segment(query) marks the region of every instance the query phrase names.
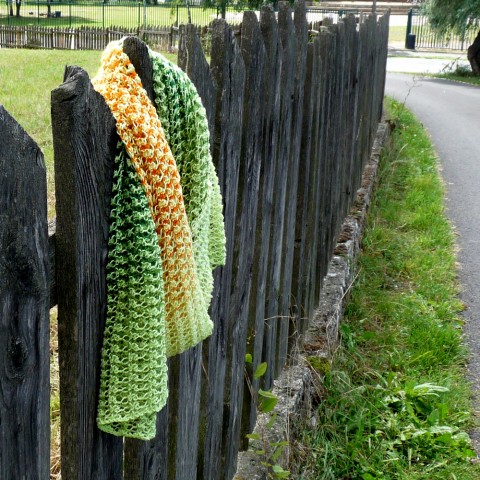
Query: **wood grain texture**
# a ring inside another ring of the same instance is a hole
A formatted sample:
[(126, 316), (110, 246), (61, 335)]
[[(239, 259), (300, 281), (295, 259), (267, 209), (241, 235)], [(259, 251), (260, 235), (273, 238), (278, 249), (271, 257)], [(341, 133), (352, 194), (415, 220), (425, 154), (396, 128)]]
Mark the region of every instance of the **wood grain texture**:
[(96, 426), (97, 400), (99, 384), (100, 353), (106, 314), (106, 269), (109, 216), (114, 154), (117, 141), (114, 119), (102, 97), (94, 91), (87, 73), (78, 67), (67, 67), (63, 84), (52, 92), (52, 122), (55, 163), (56, 205), (57, 218), (56, 233), (56, 278), (58, 302), (59, 350), (62, 432), (62, 477), (70, 479), (122, 479), (122, 439), (100, 432)]
[(359, 59), (359, 53), (360, 49), (359, 40), (359, 36), (354, 19), (349, 17), (347, 25), (348, 39), (349, 44), (347, 48), (350, 54), (350, 68), (349, 91), (349, 100), (351, 116), (351, 127), (348, 134), (348, 140), (350, 148), (350, 155), (349, 162), (347, 166), (347, 193), (349, 196), (349, 207), (355, 199), (355, 193), (358, 188), (359, 179), (355, 176), (355, 166), (358, 159), (358, 154), (356, 146), (356, 141), (358, 133), (359, 123), (359, 104), (360, 92), (358, 86), (360, 66)]
[[(180, 357), (178, 400), (178, 420), (176, 444), (176, 451), (175, 476), (176, 480), (190, 479), (194, 480), (197, 475), (197, 466), (199, 446), (199, 429), (201, 409), (202, 351), (204, 345), (200, 344), (183, 353)], [(211, 144), (213, 139), (212, 128), (215, 115), (216, 97), (216, 85), (211, 73), (203, 51), (196, 27), (190, 24), (186, 26), (181, 36), (179, 51), (179, 65), (188, 75), (194, 84), (205, 108), (210, 127), (211, 137)]]
[[(157, 415), (157, 433), (155, 438), (148, 442), (144, 442), (132, 439), (126, 439), (124, 446), (124, 480), (147, 480), (158, 478), (167, 478), (167, 472), (169, 444), (168, 445), (169, 421), (168, 413), (172, 410), (172, 406), (166, 406)], [(152, 61), (149, 56), (147, 46), (136, 37), (127, 37), (123, 44), (123, 49), (131, 61), (142, 81), (142, 85), (152, 102), (154, 101)], [(172, 374), (172, 369), (169, 367), (169, 378)], [(175, 399), (169, 398), (169, 403), (173, 403)]]
[(287, 2), (279, 2), (278, 22), (279, 26), (279, 34), (282, 47), (282, 62), (280, 74), (280, 114), (277, 150), (277, 163), (275, 171), (275, 180), (273, 202), (273, 219), (270, 238), (268, 276), (267, 281), (266, 318), (265, 325), (263, 361), (267, 362), (268, 368), (263, 380), (262, 388), (269, 389), (272, 385), (276, 370), (277, 331), (279, 324), (279, 319), (282, 315), (280, 302), (282, 285), (283, 241), (285, 226), (285, 207), (287, 199), (287, 185), (292, 132), (293, 102), (295, 83), (295, 53), (296, 41), (290, 7)]
[(253, 361), (251, 365), (245, 365), (249, 376), (249, 386), (244, 391), (244, 399), (242, 417), (242, 437), (246, 448), (247, 439), (245, 435), (251, 432), (256, 421), (257, 405), (258, 401), (257, 394), (260, 384), (260, 379), (254, 378), (254, 373), (262, 360), (265, 318), (265, 306), (266, 300), (271, 230), (273, 214), (273, 201), (275, 178), (275, 173), (277, 166), (279, 126), (280, 118), (280, 75), (282, 59), (282, 51), (277, 22), (272, 6), (264, 6), (261, 11), (260, 26), (266, 51), (264, 103), (264, 113), (262, 139), (263, 145), (263, 161), (261, 167), (259, 190), (259, 200), (257, 213), (256, 242), (252, 267), (252, 285), (248, 318), (247, 352), (251, 354)]
[(243, 125), (238, 187), (235, 241), (233, 255), (232, 301), (230, 305), (228, 351), (225, 387), (225, 400), (228, 404), (227, 415), (224, 422), (223, 445), (225, 460), (224, 478), (231, 478), (236, 470), (236, 459), (240, 443), (241, 419), (242, 410), (249, 299), (251, 288), (252, 263), (255, 245), (255, 234), (259, 183), (262, 160), (263, 101), (266, 57), (262, 36), (258, 20), (254, 12), (244, 12), (241, 33), (241, 52), (245, 66), (245, 91), (242, 121)]
[(0, 104), (0, 253), (0, 341), (0, 450), (0, 478), (7, 480), (49, 478), (49, 445), (50, 437), (49, 414), (49, 262), (47, 210), (46, 171), (43, 156), (39, 148), (7, 111)]
[(55, 234), (56, 224), (55, 220), (48, 222), (48, 244), (49, 252), (50, 274), (49, 296), (50, 298), (49, 304), (50, 308), (52, 308), (57, 305), (57, 298), (55, 278), (54, 271), (55, 273)]
[[(300, 87), (297, 83), (298, 65), (298, 56), (304, 57), (304, 52), (298, 51), (298, 43), (292, 16), (292, 11), (288, 2), (280, 2), (278, 12), (278, 23), (283, 50), (283, 59), (289, 70), (289, 75), (292, 81), (285, 93), (285, 100), (289, 113), (289, 131), (287, 135), (286, 156), (283, 160), (285, 164), (285, 181), (281, 188), (285, 189), (285, 201), (282, 212), (283, 220), (282, 233), (279, 239), (280, 243), (280, 279), (278, 295), (278, 315), (275, 321), (276, 325), (274, 336), (272, 340), (272, 350), (269, 365), (269, 370), (265, 380), (270, 382), (280, 374), (285, 360), (288, 342), (287, 336), (290, 319), (288, 304), (290, 297), (290, 288), (286, 289), (287, 278), (291, 275), (291, 264), (288, 260), (289, 248), (289, 215), (292, 205), (296, 205), (296, 188), (298, 181), (298, 154), (295, 150), (298, 143), (295, 126), (296, 108), (295, 98), (297, 91)], [(302, 89), (304, 88), (302, 79)], [(284, 130), (283, 135), (287, 134)]]
[(344, 104), (343, 91), (343, 65), (345, 56), (344, 35), (343, 22), (332, 26), (331, 30), (335, 38), (335, 53), (334, 62), (332, 65), (335, 72), (333, 88), (332, 94), (334, 103), (332, 112), (333, 116), (332, 129), (331, 134), (333, 139), (332, 150), (330, 154), (332, 159), (332, 165), (330, 181), (334, 186), (331, 197), (331, 213), (329, 229), (328, 253), (333, 252), (334, 247), (336, 242), (340, 227), (339, 223), (341, 206), (341, 200), (343, 157), (343, 141), (344, 135), (343, 108)]
[(313, 235), (309, 231), (311, 211), (310, 200), (318, 190), (315, 180), (316, 175), (318, 135), (319, 135), (318, 126), (319, 108), (318, 99), (320, 91), (318, 81), (320, 59), (318, 55), (318, 39), (317, 41), (308, 44), (307, 49), (304, 95), (304, 114), (302, 118), (302, 130), (298, 180), (294, 248), (294, 259), (292, 267), (292, 299), (296, 304), (294, 330), (291, 335), (296, 347), (299, 336), (305, 328), (307, 321), (305, 305), (308, 301), (306, 288), (311, 266), (311, 246), (313, 242)]
[[(303, 129), (303, 134), (311, 136), (311, 145), (310, 150), (305, 150), (305, 163), (309, 163), (308, 174), (306, 182), (301, 218), (303, 229), (301, 256), (298, 260), (302, 267), (299, 273), (302, 282), (299, 286), (298, 295), (302, 302), (302, 317), (304, 321), (300, 322), (299, 329), (300, 334), (304, 333), (307, 327), (308, 319), (311, 315), (310, 301), (313, 301), (312, 293), (315, 289), (315, 283), (319, 277), (316, 267), (316, 261), (321, 245), (321, 237), (319, 231), (321, 213), (321, 202), (323, 173), (322, 168), (324, 161), (321, 150), (322, 146), (322, 116), (325, 97), (324, 90), (324, 82), (322, 76), (322, 60), (320, 56), (320, 43), (317, 38), (314, 43), (309, 46), (310, 63), (308, 68), (311, 76), (311, 101), (313, 109), (309, 135)], [(305, 97), (305, 108), (307, 108), (307, 101)], [(304, 141), (308, 142), (308, 138)]]
[(294, 52), (295, 62), (293, 66), (295, 74), (294, 81), (294, 88), (292, 102), (292, 127), (291, 144), (289, 157), (287, 189), (287, 199), (285, 213), (285, 227), (283, 251), (282, 275), (280, 308), (281, 316), (279, 320), (279, 329), (277, 339), (276, 358), (275, 362), (276, 370), (275, 374), (277, 378), (286, 364), (289, 347), (289, 336), (295, 332), (300, 309), (294, 296), (292, 298), (292, 282), (296, 224), (297, 218), (298, 183), (299, 169), (304, 167), (300, 158), (304, 110), (304, 98), (308, 34), (308, 27), (304, 0), (300, 0), (295, 4), (292, 34), (295, 39), (294, 46)]
[(320, 53), (320, 41), (317, 37), (314, 42), (313, 58), (314, 80), (314, 117), (312, 121), (312, 126), (314, 142), (310, 153), (312, 185), (308, 192), (307, 217), (305, 255), (303, 262), (306, 266), (303, 276), (303, 283), (301, 296), (303, 300), (304, 316), (307, 320), (300, 323), (300, 334), (306, 330), (308, 319), (313, 318), (314, 310), (319, 303), (315, 292), (320, 291), (323, 278), (317, 267), (317, 259), (323, 254), (321, 239), (321, 228), (322, 200), (325, 188), (324, 184), (325, 176), (324, 171), (325, 159), (322, 155), (322, 150), (325, 140), (323, 135), (324, 129), (325, 101), (325, 78), (326, 66), (322, 61)]
[(318, 37), (319, 41), (319, 53), (322, 65), (321, 76), (321, 98), (320, 129), (320, 144), (319, 148), (320, 168), (320, 198), (319, 207), (318, 226), (320, 234), (318, 248), (317, 261), (314, 267), (319, 280), (315, 285), (311, 285), (309, 309), (312, 305), (316, 305), (320, 297), (320, 292), (322, 281), (326, 274), (329, 260), (328, 247), (328, 226), (330, 222), (331, 206), (330, 198), (332, 187), (330, 175), (331, 164), (331, 160), (329, 156), (331, 145), (331, 138), (330, 134), (332, 117), (331, 113), (333, 104), (332, 97), (332, 87), (334, 70), (330, 67), (332, 59), (334, 55), (334, 39), (331, 33), (325, 32), (321, 32)]
[(198, 30), (195, 25), (189, 24), (181, 27), (181, 34), (179, 43), (178, 60), (179, 67), (186, 72), (194, 84), (205, 108), (211, 135), (212, 146), (213, 148), (213, 136), (216, 110), (217, 92), (217, 87), (215, 81), (210, 73), (210, 67), (205, 57), (205, 53), (202, 48)]
[(231, 298), (237, 204), (245, 86), (245, 66), (235, 34), (224, 20), (215, 20), (212, 25), (211, 73), (217, 85), (216, 111), (213, 133), (213, 159), (218, 173), (223, 200), (226, 238), (226, 264), (214, 271), (214, 289), (211, 307), (211, 316), (214, 323), (214, 331), (208, 342), (208, 348), (204, 348), (204, 364), (207, 371), (207, 378), (204, 383), (202, 403), (206, 404), (206, 414), (202, 421), (200, 431), (204, 436), (202, 440), (202, 454), (199, 459), (198, 478), (223, 479), (225, 460), (225, 455), (222, 451), (222, 432), (226, 414), (225, 399), (225, 378), (227, 365), (229, 321)]

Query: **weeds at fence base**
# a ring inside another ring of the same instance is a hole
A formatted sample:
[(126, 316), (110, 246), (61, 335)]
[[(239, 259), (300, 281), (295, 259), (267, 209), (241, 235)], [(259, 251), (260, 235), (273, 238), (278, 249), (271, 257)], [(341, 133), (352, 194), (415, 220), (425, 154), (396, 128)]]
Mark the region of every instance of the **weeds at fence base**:
[(438, 176), (435, 154), (426, 134), (403, 105), (394, 102), (390, 107), (396, 127), (393, 146), (383, 159), (376, 198), (372, 205), (359, 264), (359, 273), (341, 330), (341, 345), (335, 353), (330, 371), (326, 372), (324, 384), (325, 394), (317, 409), (318, 418), (304, 429), (303, 435), (293, 447), (295, 457), (291, 469), (299, 480), (313, 478), (320, 480), (347, 478), (370, 480), (389, 478), (442, 480), (448, 478), (479, 479), (480, 469), (466, 432), (472, 423), (469, 386), (464, 375), (466, 353), (462, 343), (460, 313), (463, 307), (458, 298), (458, 287), (455, 273), (454, 238), (451, 228), (443, 213), (443, 188)]

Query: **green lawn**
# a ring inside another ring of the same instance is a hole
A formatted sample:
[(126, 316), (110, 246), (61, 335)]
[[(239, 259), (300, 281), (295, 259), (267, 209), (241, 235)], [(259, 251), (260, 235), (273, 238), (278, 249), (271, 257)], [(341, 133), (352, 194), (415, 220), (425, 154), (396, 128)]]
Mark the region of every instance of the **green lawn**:
[(473, 85), (480, 86), (480, 76), (474, 76), (471, 72), (467, 74), (464, 72), (460, 74), (455, 72), (450, 73), (440, 74), (433, 75), (438, 78), (442, 78), (454, 81), (468, 83)]
[[(54, 217), (54, 197), (53, 152), (50, 111), (50, 94), (52, 90), (62, 83), (65, 65), (76, 65), (85, 69), (91, 77), (95, 75), (100, 65), (101, 51), (38, 50), (18, 49), (2, 49), (0, 57), (0, 102), (38, 144), (44, 153), (47, 171), (49, 217)], [(176, 55), (167, 55), (170, 60), (176, 61)]]
[(400, 46), (404, 46), (406, 34), (406, 26), (390, 26), (389, 31), (389, 44), (392, 44)]
[[(6, 7), (4, 2), (0, 7), (0, 25), (37, 25), (49, 27), (75, 27), (82, 26), (101, 27), (118, 26), (133, 28), (145, 25), (162, 26), (170, 26), (176, 23), (187, 23), (188, 19), (187, 9), (183, 6), (173, 8), (166, 4), (148, 6), (144, 7), (142, 3), (131, 5), (99, 4), (100, 5), (66, 4), (58, 4), (52, 3), (51, 12), (60, 12), (60, 17), (46, 18), (47, 6), (44, 2), (39, 8), (36, 4), (22, 5), (21, 17), (8, 17)], [(208, 9), (192, 7), (191, 12), (192, 23), (199, 25), (208, 25), (217, 15), (217, 8)]]

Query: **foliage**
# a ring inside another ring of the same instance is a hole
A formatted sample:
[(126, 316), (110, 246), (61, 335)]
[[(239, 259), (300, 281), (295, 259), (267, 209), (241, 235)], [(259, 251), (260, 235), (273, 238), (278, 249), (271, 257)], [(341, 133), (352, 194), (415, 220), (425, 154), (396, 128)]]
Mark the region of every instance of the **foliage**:
[(462, 345), (460, 312), (463, 306), (458, 299), (458, 289), (455, 271), (454, 238), (451, 228), (443, 213), (443, 188), (438, 175), (435, 154), (427, 135), (402, 104), (390, 104), (395, 126), (393, 146), (382, 160), (378, 187), (371, 207), (361, 256), (358, 261), (359, 271), (341, 329), (342, 340), (324, 380), (325, 394), (318, 408), (317, 428), (308, 428), (297, 449), (298, 478), (322, 480), (345, 479), (419, 479), (438, 480), (459, 478), (471, 480), (480, 478), (480, 466), (472, 461), (475, 457), (466, 431), (471, 425), (470, 389), (464, 374), (466, 352)]
[(469, 83), (475, 85), (480, 85), (480, 78), (473, 73), (471, 69), (462, 64), (460, 64), (458, 60), (455, 60), (449, 64), (439, 73), (431, 75), (437, 78), (443, 78), (448, 80), (457, 81), (464, 83)]
[(465, 67), (460, 67), (455, 70), (451, 72), (442, 73), (434, 75), (436, 77), (454, 81), (459, 81), (464, 83), (468, 83), (474, 85), (480, 85), (480, 78), (474, 74), (473, 74), (471, 70)]
[[(261, 465), (267, 469), (268, 474), (268, 478), (279, 479), (290, 478), (290, 472), (286, 470), (280, 465), (279, 460), (283, 452), (284, 448), (289, 446), (289, 441), (272, 441), (270, 437), (270, 433), (274, 426), (277, 416), (274, 410), (279, 398), (271, 391), (266, 391), (259, 388), (257, 405), (259, 412), (270, 415), (269, 421), (259, 431), (245, 435), (250, 441), (249, 449), (259, 456)], [(253, 374), (254, 379), (261, 379), (265, 374), (267, 370), (267, 362), (262, 362), (256, 368)], [(253, 359), (251, 354), (246, 354), (245, 359), (246, 364), (253, 365)]]
[(445, 32), (450, 28), (461, 34), (464, 30), (465, 26), (475, 28), (479, 28), (475, 21), (480, 19), (480, 0), (427, 0), (423, 5), (423, 10), (430, 20), (431, 24), (440, 31)]

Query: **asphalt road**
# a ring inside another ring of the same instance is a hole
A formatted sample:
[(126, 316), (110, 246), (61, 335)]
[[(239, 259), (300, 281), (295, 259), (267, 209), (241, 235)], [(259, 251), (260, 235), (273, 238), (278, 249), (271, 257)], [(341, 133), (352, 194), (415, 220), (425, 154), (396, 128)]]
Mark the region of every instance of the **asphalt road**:
[[(459, 254), (458, 259), (460, 264), (459, 275), (462, 286), (462, 299), (467, 307), (465, 314), (465, 339), (471, 353), (469, 368), (469, 375), (475, 389), (477, 411), (480, 415), (480, 88), (459, 83), (436, 79), (416, 77), (409, 75), (390, 73), (387, 75), (386, 94), (405, 104), (423, 124), (429, 132), (439, 157), (446, 188), (446, 200), (447, 214), (455, 227), (458, 235)], [(471, 432), (478, 453), (480, 451), (480, 432)]]

